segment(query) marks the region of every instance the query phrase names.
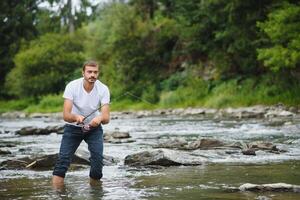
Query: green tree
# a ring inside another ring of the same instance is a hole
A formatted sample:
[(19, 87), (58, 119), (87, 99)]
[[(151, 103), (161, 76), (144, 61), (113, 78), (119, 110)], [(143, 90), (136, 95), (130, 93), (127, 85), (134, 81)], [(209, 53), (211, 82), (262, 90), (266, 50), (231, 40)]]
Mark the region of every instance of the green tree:
[(8, 1), (1, 1), (0, 4), (0, 60), (0, 95), (2, 98), (6, 95), (5, 91), (3, 87), (7, 73), (14, 67), (13, 58), (18, 51), (22, 40), (30, 40), (36, 37), (37, 33), (36, 28), (34, 24), (36, 19), (36, 15), (40, 1), (34, 0), (18, 1), (20, 0), (10, 0)]
[(275, 72), (282, 71), (282, 69), (294, 69), (300, 67), (300, 5), (298, 4), (285, 3), (277, 9), (272, 11), (268, 16), (268, 20), (264, 22), (259, 22), (258, 26), (267, 36), (267, 42), (264, 48), (258, 49), (258, 59), (262, 61), (266, 67), (268, 67)]
[(36, 97), (47, 94), (57, 93), (63, 90), (67, 81), (68, 81), (76, 69), (81, 66), (84, 60), (82, 43), (84, 36), (78, 34), (74, 36), (58, 34), (51, 33), (53, 34), (46, 34), (35, 40), (31, 41), (29, 45), (20, 51), (15, 58), (16, 67), (10, 72), (6, 78), (6, 87), (9, 94), (20, 97), (31, 96)]
[[(152, 20), (145, 20), (142, 16), (138, 15), (134, 7), (124, 4), (117, 3), (110, 6), (103, 10), (98, 21), (89, 26), (89, 35), (91, 39), (87, 45), (89, 54), (102, 62), (103, 70), (103, 77), (113, 90), (113, 94), (119, 95), (127, 91), (131, 92), (138, 96), (142, 96), (143, 92), (147, 92), (153, 91), (153, 87), (158, 87), (160, 81), (168, 69), (170, 61), (172, 57), (172, 52), (177, 40), (178, 29), (175, 21), (161, 16), (157, 16)], [(148, 99), (158, 99), (154, 97), (151, 98), (147, 95)]]

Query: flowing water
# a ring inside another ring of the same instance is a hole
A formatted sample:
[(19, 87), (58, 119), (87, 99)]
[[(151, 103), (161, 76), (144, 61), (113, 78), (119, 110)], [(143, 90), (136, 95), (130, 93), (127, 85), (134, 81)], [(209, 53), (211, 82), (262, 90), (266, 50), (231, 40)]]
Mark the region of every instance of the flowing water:
[[(51, 171), (15, 170), (0, 170), (0, 199), (131, 199), (262, 199), (266, 200), (271, 199), (277, 200), (281, 199), (292, 200), (300, 199), (300, 193), (276, 192), (244, 192), (238, 191), (238, 187), (245, 183), (263, 184), (283, 182), (284, 183), (300, 185), (300, 118), (275, 120), (257, 119), (238, 120), (228, 119), (216, 119), (199, 116), (155, 116), (153, 117), (137, 118), (129, 117), (111, 120), (110, 124), (104, 126), (104, 131), (112, 131), (116, 130), (127, 131), (136, 142), (132, 143), (115, 144), (105, 143), (104, 154), (119, 158), (120, 162), (113, 166), (105, 166), (103, 170), (104, 175), (101, 186), (90, 186), (88, 182), (89, 167), (68, 172), (65, 181), (65, 189), (58, 191), (51, 188)], [(270, 153), (263, 151), (258, 151), (256, 156), (248, 156), (234, 153), (230, 154), (226, 153), (222, 150), (200, 150), (210, 161), (200, 166), (185, 166), (161, 168), (139, 168), (124, 166), (124, 159), (126, 155), (150, 149), (161, 140), (175, 137), (183, 137), (189, 140), (201, 138), (214, 138), (228, 143), (240, 141), (246, 142), (257, 141), (271, 142), (286, 152), (278, 154)], [(0, 119), (0, 144), (12, 144), (16, 146), (0, 148), (4, 150), (9, 150), (12, 155), (1, 155), (0, 162), (9, 159), (31, 156), (37, 156), (58, 153), (60, 142), (62, 136), (55, 133), (49, 135), (33, 136), (18, 136), (14, 132), (24, 126), (36, 126), (41, 127), (62, 124), (64, 122), (46, 118), (38, 118), (34, 119)], [(79, 148), (87, 148), (87, 145), (83, 142)]]

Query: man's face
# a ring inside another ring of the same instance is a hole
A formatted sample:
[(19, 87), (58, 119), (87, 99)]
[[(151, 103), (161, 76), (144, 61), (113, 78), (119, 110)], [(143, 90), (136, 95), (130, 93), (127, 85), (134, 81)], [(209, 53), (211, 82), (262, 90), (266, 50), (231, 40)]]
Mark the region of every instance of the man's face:
[(99, 72), (98, 67), (92, 66), (85, 66), (85, 70), (82, 72), (84, 79), (90, 83), (93, 83), (97, 80)]

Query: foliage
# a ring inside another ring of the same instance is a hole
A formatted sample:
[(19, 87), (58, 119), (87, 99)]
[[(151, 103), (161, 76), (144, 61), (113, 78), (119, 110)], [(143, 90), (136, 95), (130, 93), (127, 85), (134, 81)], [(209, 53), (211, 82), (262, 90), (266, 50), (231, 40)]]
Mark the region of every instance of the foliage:
[(270, 68), (276, 72), (280, 71), (281, 69), (292, 68), (300, 67), (300, 5), (296, 5), (287, 3), (282, 6), (269, 14), (267, 21), (258, 23), (258, 27), (268, 36), (268, 43), (266, 47), (258, 49), (258, 59), (263, 61), (265, 66)]
[(55, 95), (50, 95), (42, 96), (37, 104), (30, 104), (23, 110), (27, 113), (42, 112), (42, 113), (57, 112), (61, 112), (63, 109), (63, 100), (62, 93)]
[(9, 100), (0, 100), (0, 113), (8, 112), (13, 111), (22, 111), (28, 107), (30, 105), (34, 105), (36, 102), (31, 98), (21, 98), (23, 99)]
[(3, 88), (6, 76), (10, 70), (14, 67), (13, 59), (15, 55), (18, 51), (22, 40), (28, 40), (32, 39), (37, 35), (37, 31), (34, 25), (36, 18), (36, 13), (38, 9), (38, 0), (28, 0), (24, 1), (14, 0), (8, 1), (1, 1), (0, 6), (0, 39), (1, 37), (0, 46), (0, 96), (6, 96), (5, 91)]
[(20, 97), (31, 96), (37, 97), (46, 94), (57, 93), (63, 90), (67, 81), (76, 68), (82, 65), (84, 59), (83, 52), (83, 48), (79, 38), (84, 36), (80, 35), (76, 35), (77, 39), (75, 41), (70, 35), (54, 34), (47, 34), (33, 41), (26, 47), (22, 51), (18, 53), (15, 59), (16, 67), (8, 74), (6, 81), (6, 85), (9, 94)]
[[(28, 97), (40, 102), (42, 96), (55, 95), (63, 90), (67, 81), (78, 77), (83, 59), (88, 58), (96, 60), (100, 63), (100, 80), (108, 85), (112, 94), (112, 100), (119, 99), (114, 104), (114, 109), (130, 108), (134, 109), (143, 108), (190, 106), (224, 107), (233, 105), (240, 106), (258, 104), (270, 104), (280, 102), (295, 106), (299, 101), (299, 90), (300, 34), (300, 6), (298, 0), (272, 0), (258, 1), (246, 0), (242, 1), (232, 0), (192, 0), (188, 1), (176, 0), (147, 0), (111, 1), (97, 8), (88, 0), (80, 0), (77, 9), (71, 6), (74, 0), (61, 1), (57, 0), (31, 0), (18, 3), (14, 1), (1, 3), (0, 35), (4, 38), (0, 45), (1, 49), (0, 68), (1, 75), (0, 82), (1, 95), (8, 94), (18, 98)], [(38, 109), (48, 110), (45, 106), (30, 106), (28, 113)], [(73, 34), (66, 35), (67, 29), (71, 30), (73, 26), (78, 30)], [(37, 5), (42, 2), (48, 2), (50, 6), (42, 8)], [(3, 91), (4, 78), (7, 89)], [(127, 92), (134, 95), (121, 96)], [(59, 10), (52, 10), (56, 5)], [(86, 12), (91, 9), (91, 16)], [(20, 107), (24, 108), (24, 104), (20, 103)], [(53, 105), (57, 111), (58, 105)], [(77, 29), (83, 25), (82, 30)], [(146, 101), (153, 103), (148, 105)]]
[(126, 4), (113, 4), (103, 11), (98, 20), (89, 27), (89, 31), (91, 38), (87, 45), (89, 54), (102, 61), (103, 70), (102, 70), (104, 82), (107, 82), (112, 89), (114, 95), (119, 95), (127, 91), (133, 93), (138, 96), (142, 96), (145, 88), (157, 87), (162, 77), (168, 68), (168, 64), (172, 57), (172, 50), (175, 44), (177, 29), (175, 21), (158, 15), (153, 21), (145, 21), (139, 16), (138, 16), (133, 8)]

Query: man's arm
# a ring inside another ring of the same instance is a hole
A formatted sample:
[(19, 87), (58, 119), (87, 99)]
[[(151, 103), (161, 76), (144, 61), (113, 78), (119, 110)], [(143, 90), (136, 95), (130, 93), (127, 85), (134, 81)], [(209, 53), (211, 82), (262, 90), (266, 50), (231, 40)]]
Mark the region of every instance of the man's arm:
[(109, 104), (106, 104), (102, 106), (101, 109), (101, 119), (102, 117), (101, 122), (103, 124), (108, 124), (110, 120), (110, 113)]
[(110, 120), (110, 113), (109, 104), (106, 104), (101, 107), (101, 115), (98, 116), (93, 119), (90, 123), (90, 124), (92, 127), (96, 127), (100, 125), (101, 124), (108, 124)]
[(80, 115), (76, 115), (71, 113), (72, 109), (73, 103), (71, 100), (67, 99), (65, 99), (64, 102), (63, 113), (63, 117), (64, 121), (71, 123), (73, 122), (82, 123), (84, 119), (84, 117)]

